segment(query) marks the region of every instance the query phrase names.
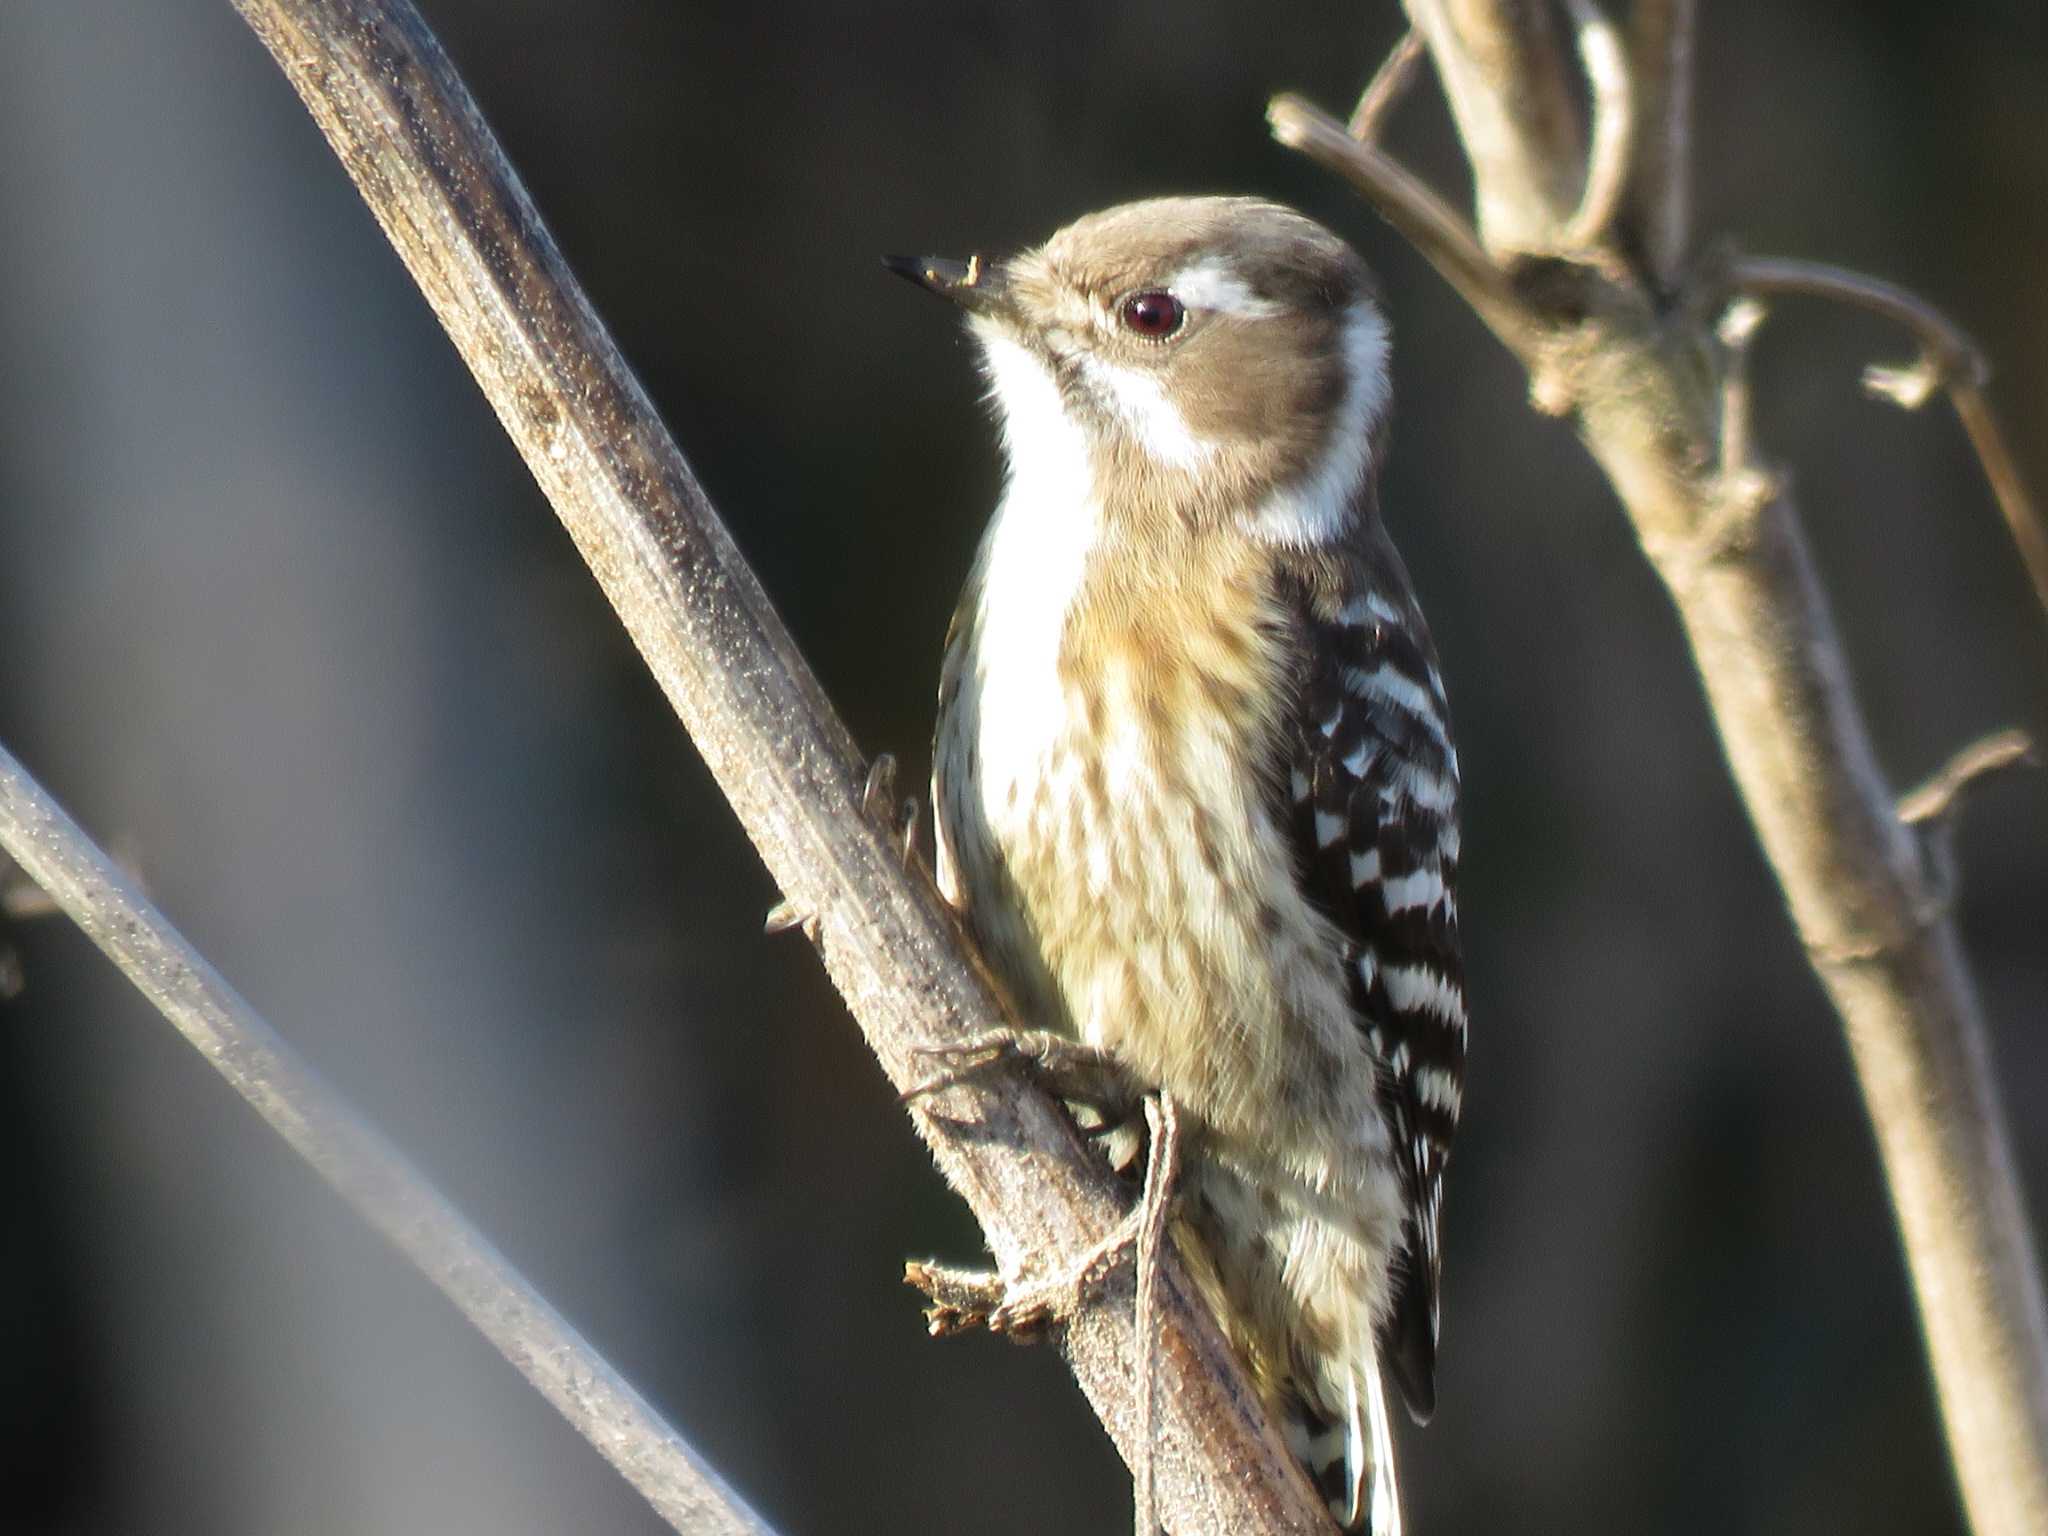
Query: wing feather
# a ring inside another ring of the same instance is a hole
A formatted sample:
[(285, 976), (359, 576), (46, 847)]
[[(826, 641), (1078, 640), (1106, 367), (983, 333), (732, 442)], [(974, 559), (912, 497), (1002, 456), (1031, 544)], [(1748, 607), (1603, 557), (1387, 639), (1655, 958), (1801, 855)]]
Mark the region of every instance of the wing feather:
[(1408, 1198), (1407, 1249), (1396, 1264), (1393, 1310), (1380, 1339), (1412, 1415), (1425, 1419), (1433, 1408), (1441, 1267), (1439, 1233), (1443, 1174), (1461, 1109), (1467, 1028), (1457, 910), (1459, 773), (1444, 692), (1427, 629), (1397, 556), (1381, 534), (1361, 552), (1305, 570), (1286, 594), (1300, 646), (1299, 684), (1288, 739), (1288, 817), (1304, 887), (1346, 939), (1344, 958), (1353, 1009), (1380, 1068), (1383, 1108), (1401, 1163)]

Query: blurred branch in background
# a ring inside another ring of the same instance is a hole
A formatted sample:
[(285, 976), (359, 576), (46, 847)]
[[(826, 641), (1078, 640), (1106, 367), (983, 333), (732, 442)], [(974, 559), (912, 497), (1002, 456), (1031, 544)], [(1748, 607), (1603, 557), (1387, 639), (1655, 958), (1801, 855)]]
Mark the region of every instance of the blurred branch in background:
[(0, 847), (119, 967), (142, 993), (278, 1133), (414, 1265), (651, 1505), (674, 1529), (692, 1536), (773, 1536), (772, 1532), (630, 1385), (593, 1349), (383, 1136), (357, 1117), (144, 897), (111, 857), (101, 851), (4, 748), (0, 748)]
[(1948, 394), (2004, 517), (2044, 610), (2048, 610), (2048, 530), (2022, 479), (1986, 393), (1992, 369), (1981, 348), (1954, 323), (1921, 298), (1885, 281), (1820, 263), (1779, 258), (1739, 258), (1728, 273), (1729, 287), (1754, 295), (1781, 294), (1823, 298), (1874, 313), (1913, 332), (1922, 350), (1916, 363), (1903, 367), (1871, 365), (1863, 375), (1866, 391), (1908, 410), (1917, 410), (1937, 388)]
[[(694, 740), (899, 1091), (929, 1075), (919, 1049), (988, 1033), (1005, 1020), (928, 881), (906, 864), (897, 835), (865, 810), (868, 768), (572, 274), (443, 52), (411, 5), (399, 0), (235, 0), (236, 7), (290, 79), (471, 370)], [(1260, 1410), (1212, 1319), (1170, 1257), (1157, 1278), (1158, 1336), (1149, 1351), (1133, 1349), (1129, 1279), (1069, 1320), (1060, 1341), (1077, 1379), (1129, 1464), (1150, 1455), (1162, 1511), (1176, 1533), (1324, 1531), (1324, 1507)], [(945, 1117), (920, 1104), (914, 1117), (945, 1175), (972, 1207), (1006, 1280), (1066, 1272), (1124, 1220), (1128, 1199), (1045, 1094), (1001, 1075), (941, 1095)], [(1142, 1433), (1147, 1354), (1158, 1374), (1156, 1439)]]
[[(1925, 352), (1916, 395), (1949, 388), (2045, 601), (2048, 553), (1983, 395), (1978, 353), (1927, 305), (1877, 281), (1804, 263), (1745, 261), (1707, 299), (1688, 302), (1682, 289), (1693, 12), (1691, 0), (1637, 0), (1624, 47), (1590, 0), (1569, 4), (1586, 80), (1571, 81), (1548, 7), (1499, 1), (1406, 0), (1412, 28), (1426, 40), (1475, 175), (1476, 232), (1380, 152), (1299, 98), (1279, 97), (1270, 110), (1275, 135), (1351, 180), (1451, 280), (1528, 369), (1539, 408), (1570, 417), (1616, 491), (1683, 622), (1731, 768), (1813, 966), (1840, 1012), (1882, 1153), (1965, 1506), (1978, 1536), (2027, 1536), (2048, 1529), (2048, 1319), (1974, 989), (1955, 941), (1942, 874), (1898, 811), (1849, 684), (1846, 661), (1784, 483), (1755, 458), (1742, 353), (1761, 313), (1751, 309), (1716, 336), (1708, 312), (1729, 293), (1810, 292), (1872, 307), (1913, 328)], [(1591, 151), (1581, 148), (1575, 100), (1590, 98)], [(1903, 404), (1917, 403), (1896, 372), (1875, 380)], [(2008, 740), (1990, 755), (2011, 762), (2021, 751)]]

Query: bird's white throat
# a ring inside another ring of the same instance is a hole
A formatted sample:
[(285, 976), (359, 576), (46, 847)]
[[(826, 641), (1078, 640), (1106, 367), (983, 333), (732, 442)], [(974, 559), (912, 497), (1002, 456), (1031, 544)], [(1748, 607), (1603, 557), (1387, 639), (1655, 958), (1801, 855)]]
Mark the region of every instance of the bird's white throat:
[[(979, 659), (984, 675), (995, 669), (1003, 674), (1004, 720), (984, 720), (982, 730), (1017, 734), (1014, 746), (1043, 745), (1064, 713), (1057, 665), (1069, 615), (1103, 534), (1104, 514), (1089, 429), (1072, 414), (1048, 366), (997, 322), (975, 324), (991, 395), (999, 410), (1008, 467), (1005, 491), (979, 555)], [(1373, 438), (1389, 396), (1387, 324), (1375, 306), (1361, 299), (1345, 315), (1339, 337), (1346, 385), (1321, 454), (1308, 471), (1267, 495), (1244, 519), (1247, 533), (1275, 544), (1309, 548), (1342, 538), (1351, 527), (1362, 479), (1369, 472)], [(1155, 376), (1094, 356), (1082, 358), (1084, 379), (1157, 462), (1196, 473), (1219, 447), (1198, 437)], [(1199, 299), (1244, 313), (1263, 303), (1213, 264), (1181, 275)]]
[(979, 711), (979, 755), (985, 776), (978, 793), (991, 813), (1006, 805), (1014, 778), (1044, 760), (1066, 727), (1067, 704), (1058, 666), (1067, 621), (1102, 533), (1103, 517), (1086, 430), (1068, 414), (1055, 379), (1034, 355), (995, 326), (977, 326), (992, 395), (1000, 407), (1008, 468), (1006, 488), (980, 552), (974, 584), (979, 593), (972, 687), (1002, 700), (1001, 708)]

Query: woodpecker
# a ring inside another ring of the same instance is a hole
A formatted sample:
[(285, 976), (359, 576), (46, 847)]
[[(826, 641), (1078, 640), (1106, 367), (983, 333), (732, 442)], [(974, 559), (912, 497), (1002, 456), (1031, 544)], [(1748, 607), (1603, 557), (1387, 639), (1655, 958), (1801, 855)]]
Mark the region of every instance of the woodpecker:
[(1136, 1082), (1170, 1092), (1187, 1128), (1178, 1214), (1191, 1269), (1289, 1441), (1345, 1530), (1395, 1536), (1402, 1524), (1388, 1408), (1390, 1381), (1419, 1423), (1434, 1410), (1442, 1175), (1460, 1112), (1467, 1029), (1456, 907), (1459, 771), (1434, 644), (1377, 504), (1389, 406), (1388, 327), (1365, 263), (1339, 238), (1295, 211), (1251, 198), (1197, 197), (1140, 201), (1081, 218), (1039, 248), (1008, 259), (891, 258), (892, 268), (964, 307), (1003, 430), (1008, 481), (958, 605), (945, 652), (934, 753), (938, 877), (1023, 1019), (1109, 1053)]

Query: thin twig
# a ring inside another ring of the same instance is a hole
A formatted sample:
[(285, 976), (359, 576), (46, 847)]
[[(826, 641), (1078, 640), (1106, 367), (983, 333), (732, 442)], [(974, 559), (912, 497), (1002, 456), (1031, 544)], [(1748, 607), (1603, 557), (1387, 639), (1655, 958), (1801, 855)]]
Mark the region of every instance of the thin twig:
[(1945, 388), (2017, 548), (2044, 611), (2048, 611), (2048, 527), (2023, 480), (1988, 398), (1989, 366), (1984, 352), (1971, 337), (1933, 305), (1897, 284), (1839, 267), (1796, 259), (1744, 257), (1732, 264), (1728, 281), (1743, 292), (1807, 295), (1867, 310), (1907, 329), (1919, 341), (1926, 367), (1903, 370), (1874, 368), (1866, 373), (1866, 387), (1907, 409), (1923, 404), (1928, 383)]
[(1526, 323), (1527, 311), (1499, 267), (1481, 246), (1471, 226), (1433, 191), (1385, 153), (1353, 138), (1343, 125), (1304, 98), (1290, 93), (1277, 96), (1269, 103), (1267, 115), (1275, 139), (1351, 180), (1395, 229), (1414, 245), (1469, 303), (1499, 327), (1517, 327)]
[(1966, 792), (1983, 778), (2021, 767), (2040, 767), (2040, 761), (2030, 737), (2021, 730), (2009, 729), (1984, 737), (1963, 747), (1928, 780), (1900, 798), (1897, 807), (1898, 820), (1909, 825), (1919, 825), (1951, 818)]
[(1412, 82), (1415, 66), (1425, 55), (1424, 43), (1412, 27), (1406, 30), (1370, 81), (1353, 113), (1348, 130), (1353, 138), (1364, 144), (1376, 144), (1383, 130), (1385, 118)]
[(1798, 259), (1743, 256), (1732, 262), (1725, 281), (1733, 289), (1759, 295), (1787, 294), (1821, 298), (1867, 310), (1912, 331), (1946, 381), (1961, 378), (1981, 386), (1988, 378), (1988, 365), (1981, 349), (1967, 334), (1930, 303), (1897, 284), (1842, 267)]
[(1171, 1095), (1163, 1090), (1144, 1099), (1149, 1151), (1135, 1255), (1136, 1276), (1134, 1350), (1140, 1370), (1139, 1403), (1140, 1452), (1136, 1473), (1135, 1523), (1138, 1536), (1155, 1536), (1160, 1529), (1152, 1436), (1157, 1382), (1155, 1324), (1158, 1273), (1174, 1195), (1178, 1184), (1181, 1133), (1177, 1106)]
[(1621, 36), (1593, 0), (1566, 0), (1591, 98), (1592, 121), (1584, 188), (1578, 208), (1566, 228), (1566, 248), (1581, 249), (1596, 246), (1607, 237), (1627, 189), (1637, 132), (1633, 86)]
[(773, 1536), (769, 1529), (620, 1374), (602, 1358), (388, 1141), (353, 1112), (162, 916), (4, 748), (0, 748), (0, 844), (280, 1136), (455, 1305), (500, 1353), (684, 1536)]
[(1977, 384), (1952, 378), (1948, 386), (1949, 396), (1990, 485), (2044, 610), (2048, 610), (2048, 527), (2026, 487), (1985, 390)]
[[(904, 865), (900, 835), (862, 812), (868, 767), (571, 272), (440, 47), (407, 0), (233, 0), (301, 97), (477, 380), (664, 690), (805, 929), (895, 1087), (910, 1090), (926, 1072), (918, 1049), (1004, 1028), (1004, 1014), (927, 880)], [(1326, 1516), (1182, 1267), (1168, 1254), (1159, 1281), (1161, 1491), (1177, 1536), (1325, 1531)], [(1002, 1274), (1061, 1269), (1095, 1246), (1125, 1215), (1118, 1185), (1046, 1094), (1006, 1073), (976, 1087), (968, 1121), (911, 1113), (943, 1173), (974, 1211)], [(1127, 1319), (1087, 1307), (1060, 1335), (1076, 1379), (1127, 1460), (1136, 1455), (1134, 1385)]]

